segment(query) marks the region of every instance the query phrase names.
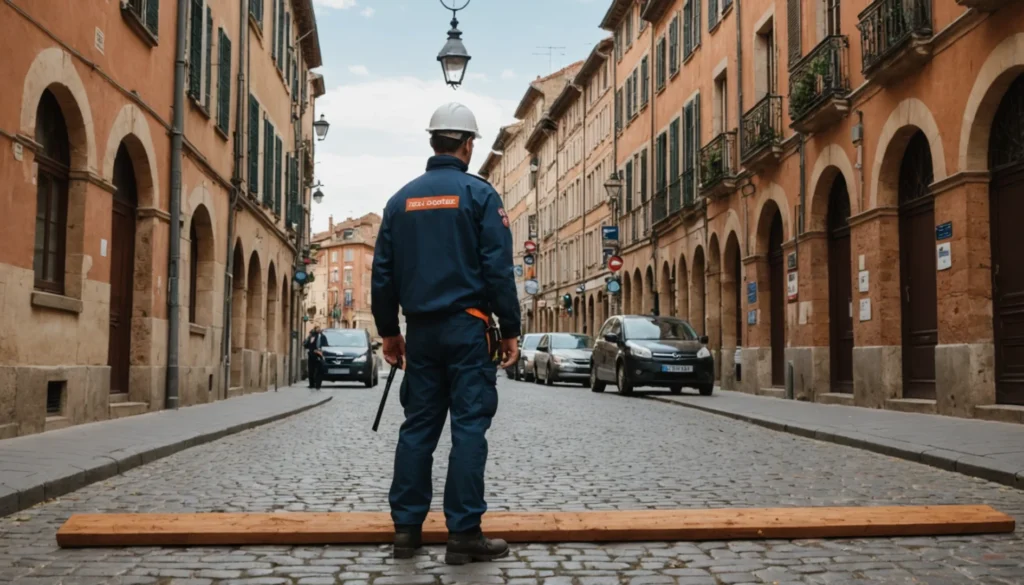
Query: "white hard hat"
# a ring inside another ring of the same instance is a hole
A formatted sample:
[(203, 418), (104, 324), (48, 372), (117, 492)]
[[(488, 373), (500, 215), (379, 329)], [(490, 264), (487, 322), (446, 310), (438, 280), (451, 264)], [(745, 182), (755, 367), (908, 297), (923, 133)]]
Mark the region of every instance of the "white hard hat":
[(427, 132), (466, 132), (471, 133), (478, 139), (482, 137), (479, 131), (475, 117), (468, 107), (460, 103), (452, 102), (440, 106), (432, 115)]

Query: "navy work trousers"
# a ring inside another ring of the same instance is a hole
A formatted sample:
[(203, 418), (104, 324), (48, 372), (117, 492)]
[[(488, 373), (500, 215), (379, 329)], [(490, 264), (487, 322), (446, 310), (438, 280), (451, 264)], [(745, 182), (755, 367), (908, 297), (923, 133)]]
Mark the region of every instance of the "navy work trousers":
[(464, 532), (478, 529), (486, 506), (484, 495), (484, 476), (488, 447), (485, 435), (496, 412), (498, 402), (496, 383), (497, 368), (488, 355), (485, 322), (461, 311), (452, 315), (407, 320), (407, 367), (399, 395), (406, 419), (401, 428), (395, 458), (394, 475), (389, 498), (395, 526), (419, 526), (424, 522), (432, 500), (432, 473), (433, 455), (450, 409), (452, 441), (443, 504), (447, 527), (450, 532)]

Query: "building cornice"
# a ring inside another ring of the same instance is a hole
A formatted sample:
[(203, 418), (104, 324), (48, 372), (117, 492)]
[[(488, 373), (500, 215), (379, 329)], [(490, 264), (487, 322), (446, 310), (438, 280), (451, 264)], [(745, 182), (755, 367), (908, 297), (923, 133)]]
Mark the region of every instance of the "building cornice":
[(614, 31), (625, 15), (628, 10), (635, 4), (635, 0), (613, 0), (602, 20), (599, 26), (603, 30)]
[(655, 25), (664, 15), (672, 4), (672, 0), (650, 0), (646, 8), (641, 14), (641, 18)]
[(525, 93), (521, 99), (514, 114), (514, 117), (519, 120), (523, 120), (528, 112), (530, 105), (532, 105), (533, 101), (543, 96), (543, 94), (532, 82), (528, 87)]
[(593, 74), (596, 73), (609, 57), (614, 45), (613, 39), (609, 37), (597, 43), (581, 67), (573, 81), (573, 84), (583, 86), (588, 82)]
[(306, 65), (310, 70), (322, 66), (322, 57), (315, 14), (312, 0), (292, 0), (292, 5), (297, 31), (297, 36), (302, 39), (301, 44), (302, 55)]

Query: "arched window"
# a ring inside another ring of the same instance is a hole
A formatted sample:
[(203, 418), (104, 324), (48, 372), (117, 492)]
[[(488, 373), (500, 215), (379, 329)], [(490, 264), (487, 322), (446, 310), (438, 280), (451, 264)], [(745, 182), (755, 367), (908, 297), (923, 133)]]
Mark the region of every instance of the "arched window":
[(35, 288), (59, 294), (64, 294), (65, 251), (70, 158), (70, 149), (67, 126), (57, 99), (49, 90), (44, 90), (38, 106), (36, 118), (35, 140), (42, 146), (35, 159), (38, 165), (37, 190), (37, 210), (34, 253)]
[(197, 303), (197, 290), (199, 258), (199, 237), (196, 228), (196, 221), (192, 220), (190, 230), (190, 253), (189, 257), (190, 261), (190, 278), (189, 301), (189, 323), (193, 324), (197, 323), (196, 317)]

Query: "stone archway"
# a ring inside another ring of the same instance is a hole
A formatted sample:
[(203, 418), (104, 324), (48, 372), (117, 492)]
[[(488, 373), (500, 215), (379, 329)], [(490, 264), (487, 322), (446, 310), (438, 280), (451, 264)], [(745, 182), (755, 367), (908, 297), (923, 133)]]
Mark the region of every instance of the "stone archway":
[(75, 59), (60, 48), (52, 47), (39, 52), (26, 74), (22, 95), (20, 122), (20, 132), (27, 136), (35, 136), (37, 106), (44, 91), (50, 90), (57, 99), (67, 122), (71, 145), (71, 165), (72, 169), (97, 171), (97, 158), (92, 111), (84, 85), (74, 66)]
[(665, 260), (662, 264), (658, 286), (659, 290), (659, 314), (666, 316), (676, 316), (676, 311), (675, 300), (673, 292), (672, 281), (672, 271), (669, 261)]
[(650, 314), (656, 309), (656, 300), (655, 296), (656, 286), (654, 278), (654, 266), (648, 265), (645, 272), (645, 283), (644, 287), (645, 293), (643, 307), (642, 307), (644, 314)]
[(245, 385), (244, 350), (246, 340), (247, 288), (245, 255), (241, 240), (237, 238), (232, 257), (232, 310), (230, 330), (231, 360), (231, 374), (229, 390), (229, 396), (242, 392)]
[(676, 316), (685, 320), (690, 320), (689, 293), (689, 281), (686, 256), (681, 253), (677, 261), (676, 278)]
[(189, 233), (190, 252), (188, 256), (189, 270), (189, 323), (209, 328), (213, 325), (214, 305), (215, 301), (214, 294), (217, 275), (215, 256), (216, 244), (213, 224), (209, 210), (206, 205), (200, 204), (193, 210), (190, 218)]
[(706, 270), (704, 249), (701, 245), (697, 245), (692, 252), (693, 259), (690, 273), (689, 308), (689, 322), (702, 335), (707, 335), (706, 307), (707, 299), (705, 295), (706, 287)]
[(748, 278), (753, 278), (757, 284), (758, 323), (750, 343), (759, 349), (756, 379), (751, 379), (755, 391), (768, 387), (780, 387), (784, 385), (786, 336), (785, 316), (786, 312), (786, 292), (784, 257), (782, 245), (786, 238), (786, 225), (784, 212), (773, 196), (763, 200), (760, 207), (756, 227), (757, 254), (748, 269)]
[(268, 268), (266, 305), (266, 316), (265, 320), (266, 326), (265, 353), (267, 357), (268, 371), (267, 381), (269, 385), (277, 385), (279, 381), (277, 343), (278, 345), (277, 334), (279, 303), (277, 283), (277, 274), (274, 261), (270, 261)]
[(644, 308), (646, 297), (646, 289), (642, 274), (639, 267), (634, 269), (632, 282), (633, 288), (630, 311), (634, 314), (641, 314), (645, 313)]
[(706, 334), (709, 338), (708, 347), (715, 357), (716, 379), (720, 379), (720, 351), (722, 347), (721, 331), (722, 327), (721, 284), (721, 254), (719, 240), (717, 233), (712, 233), (709, 239), (708, 246), (705, 295), (706, 301), (705, 319), (706, 323)]

